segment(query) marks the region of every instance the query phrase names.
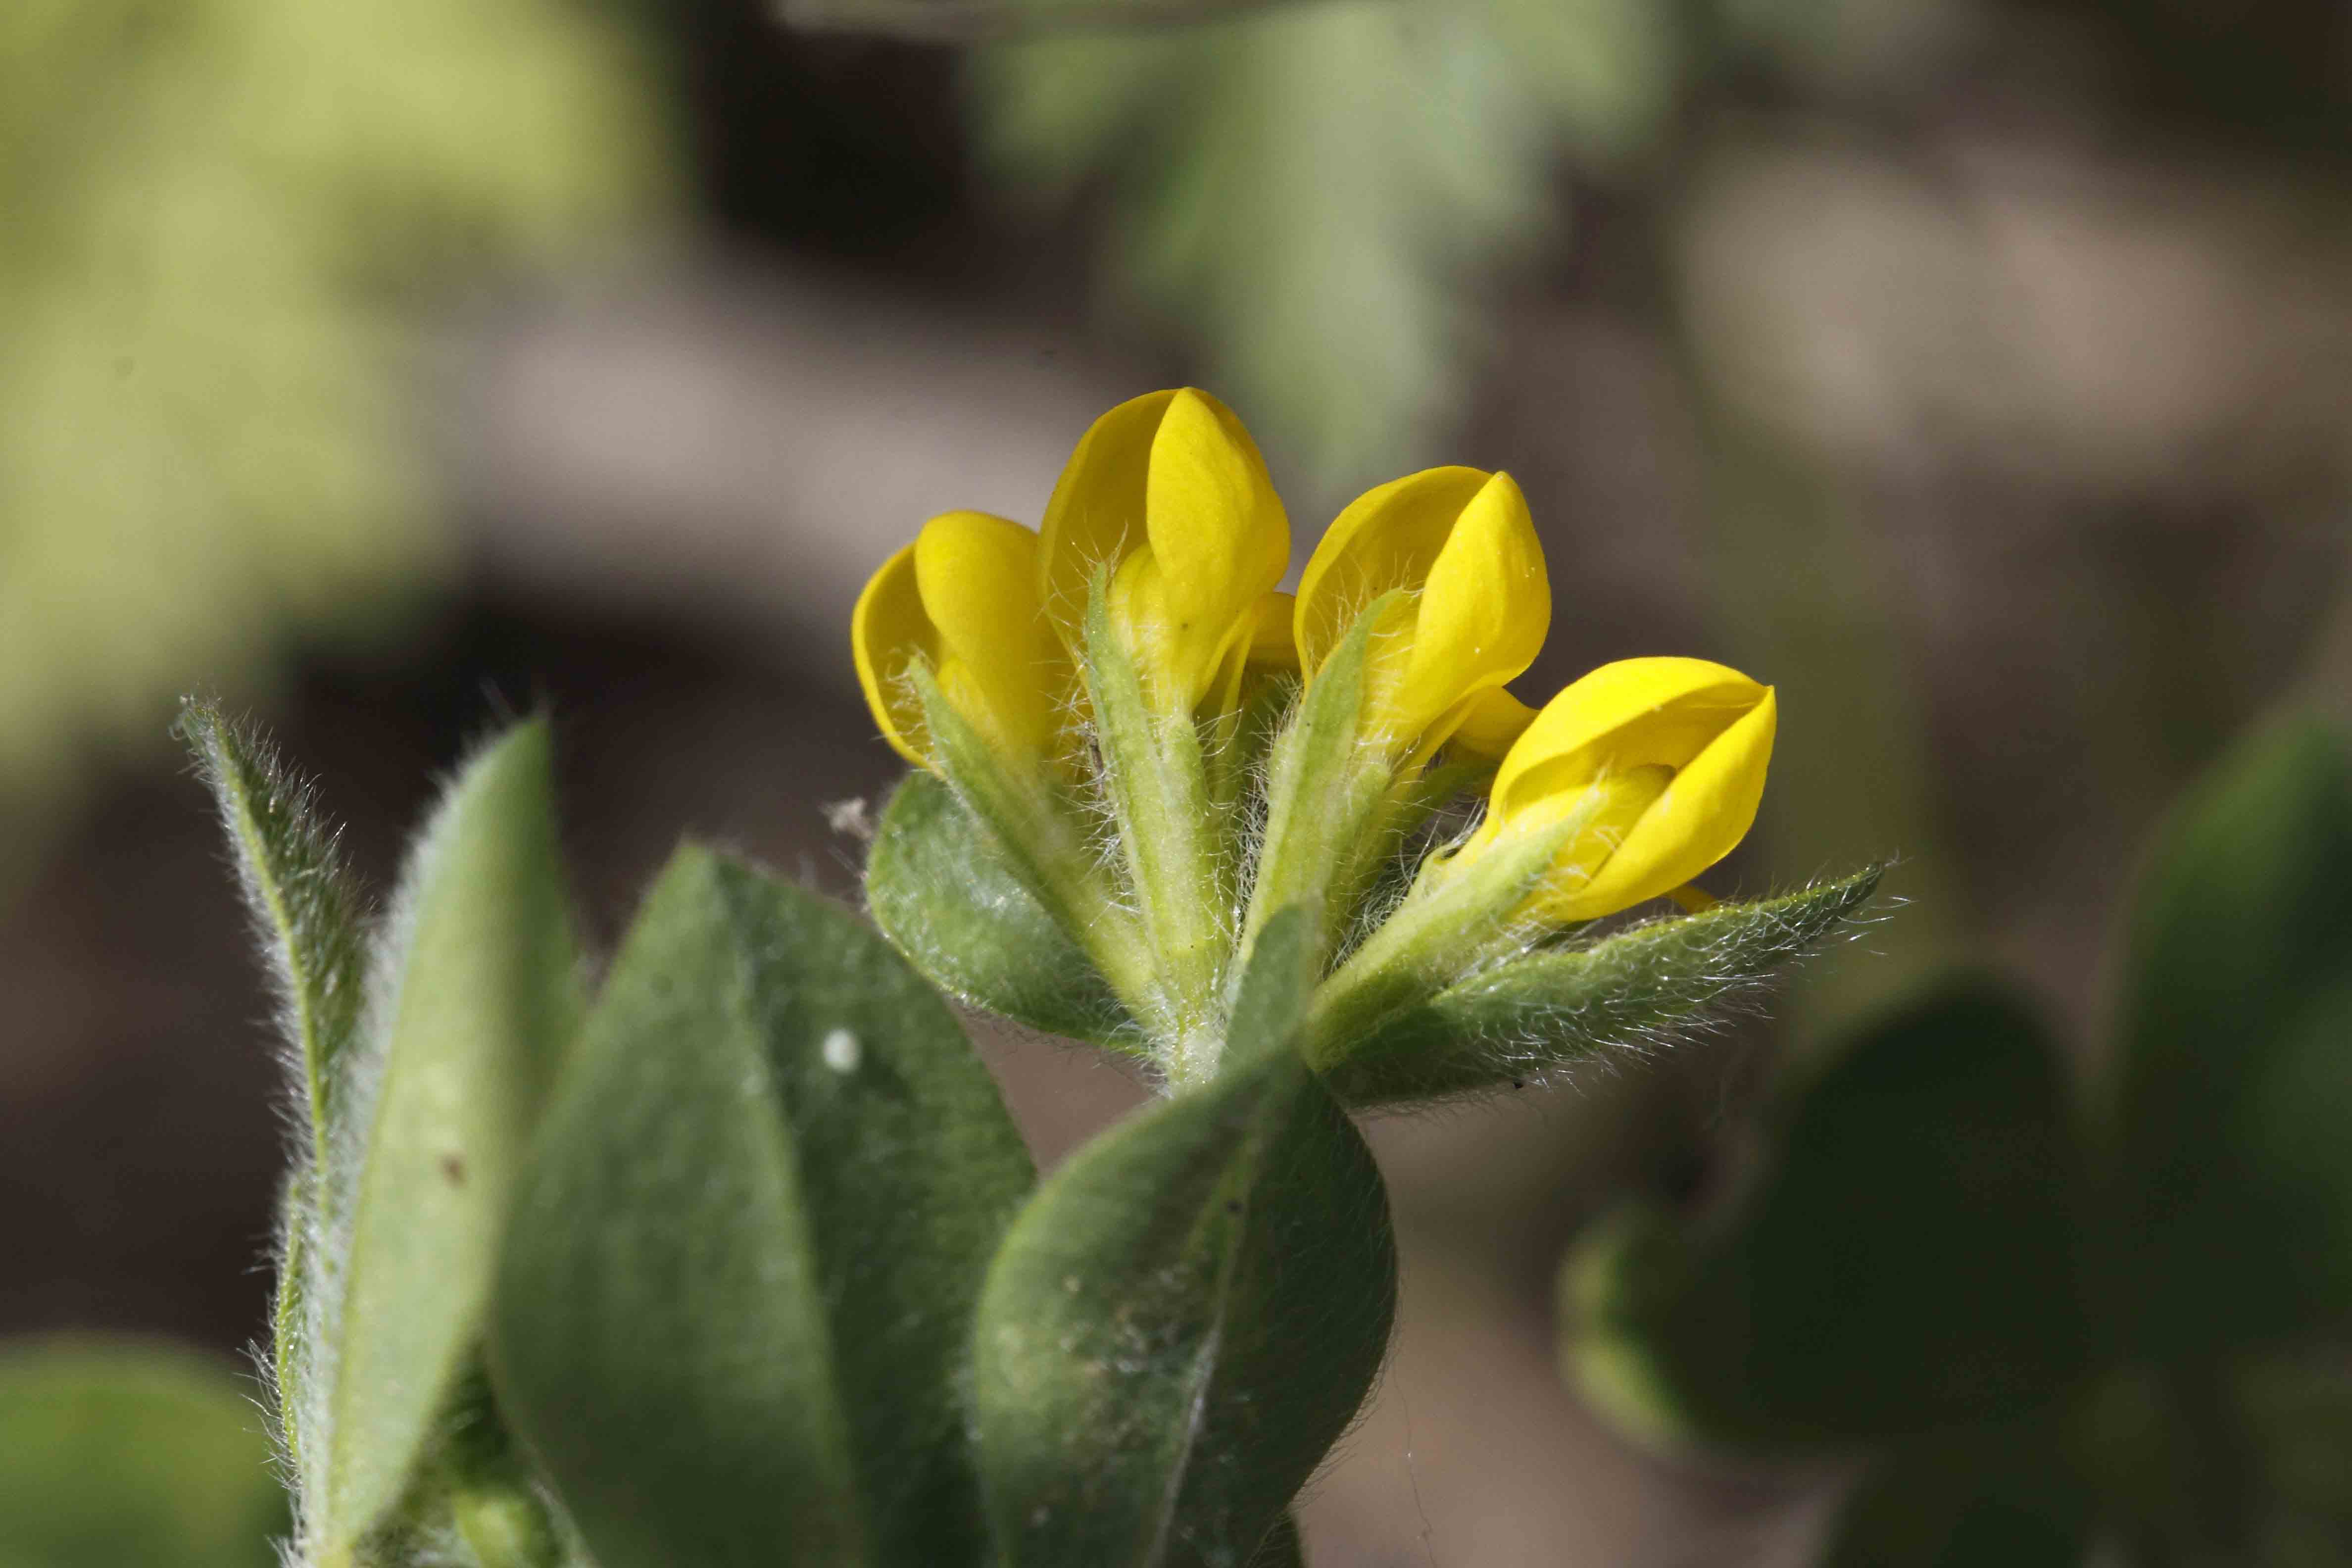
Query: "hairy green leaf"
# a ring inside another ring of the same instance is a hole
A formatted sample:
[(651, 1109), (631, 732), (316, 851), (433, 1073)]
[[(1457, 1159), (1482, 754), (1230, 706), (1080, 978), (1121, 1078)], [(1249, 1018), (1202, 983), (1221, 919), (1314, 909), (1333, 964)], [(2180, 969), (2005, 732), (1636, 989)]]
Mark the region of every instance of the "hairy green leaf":
[(357, 1037), (366, 983), (368, 915), (365, 897), (345, 864), (335, 830), (322, 819), (311, 784), (295, 775), (254, 731), (231, 722), (210, 701), (186, 700), (178, 728), (212, 794), (236, 865), (241, 889), (263, 945), (276, 991), (303, 1135), (280, 1196), (279, 1241), (271, 1335), (272, 1406), (287, 1457), (298, 1474), (304, 1468), (301, 1416), (315, 1396), (309, 1385), (320, 1347), (306, 1342), (307, 1247), (317, 1233), (320, 1173), (340, 1132), (337, 1115), (348, 1054)]
[(2137, 1338), (2156, 1354), (2200, 1353), (2352, 1317), (2352, 763), (2342, 731), (2315, 721), (2282, 727), (2242, 746), (2188, 801), (2153, 863), (2131, 941), (2109, 1131), (2116, 1167), (2116, 1203)]
[(2021, 1415), (2049, 1401), (2087, 1364), (2074, 1131), (2058, 1064), (2041, 1029), (2000, 994), (1965, 986), (1923, 1003), (1857, 1039), (1798, 1083), (1779, 1118), (1759, 1178), (1741, 1201), (1696, 1236), (1654, 1210), (1628, 1210), (1580, 1244), (1562, 1270), (1563, 1363), (1590, 1400), (1628, 1430), (1664, 1445), (1845, 1447)]
[(1835, 882), (1762, 901), (1721, 904), (1703, 913), (1650, 922), (1582, 948), (1541, 950), (1496, 966), (1381, 1022), (1365, 1039), (1316, 1041), (1311, 1051), (1340, 1101), (1352, 1106), (1378, 1106), (1475, 1093), (1530, 1081), (1612, 1047), (1647, 1044), (1706, 1018), (1709, 1009), (1738, 1001), (1856, 918), (1877, 885), (1882, 868), (1874, 868)]
[(251, 1384), (207, 1358), (155, 1343), (65, 1339), (13, 1342), (0, 1349), (0, 1563), (8, 1568), (125, 1568), (135, 1563), (174, 1568), (274, 1568), (273, 1542), (288, 1526), (285, 1497), (269, 1468), (270, 1452)]
[(549, 725), (536, 720), (517, 726), (467, 763), (414, 849), (380, 957), (352, 1110), (353, 1137), (337, 1144), (328, 1235), (311, 1245), (340, 1266), (340, 1306), (321, 1337), (335, 1347), (331, 1404), (321, 1430), (328, 1450), (323, 1498), (310, 1499), (323, 1558), (339, 1563), (398, 1507), (434, 1444), (440, 1418), (475, 1356), (514, 1177), (561, 1057), (578, 1025), (580, 963), (570, 928), (555, 825)]
[(499, 1287), (491, 1360), (502, 1404), (604, 1568), (767, 1568), (780, 1562), (913, 1567), (980, 1562), (985, 1535), (953, 1389), (983, 1268), (1032, 1180), (1029, 1160), (990, 1081), (943, 1005), (881, 940), (848, 914), (712, 851), (681, 848), (647, 899), (600, 998), (524, 1180)]
[(1351, 1418), (1381, 1360), (1393, 1311), (1396, 1267), (1384, 1194), (1368, 1150), (1294, 1048), (1307, 968), (1307, 922), (1293, 910), (1268, 923), (1245, 983), (1224, 1069), (1214, 1079), (1113, 1129), (1076, 1153), (1024, 1207), (990, 1270), (973, 1337), (973, 1418), (988, 1510), (1000, 1554), (1010, 1568), (1242, 1568), (1277, 1526), (1284, 1508)]
[(282, 1022), (298, 1082), (310, 1162), (323, 1166), (335, 1109), (331, 1102), (344, 1054), (355, 1037), (365, 992), (367, 900), (347, 867), (334, 829), (319, 813), (313, 785), (291, 773), (257, 733), (231, 722), (210, 702), (190, 698), (184, 705), (178, 731), (194, 752), (234, 853), (241, 889), (264, 944), (282, 1011)]
[(866, 870), (866, 890), (873, 918), (893, 944), (934, 984), (965, 1005), (987, 1010), (1044, 1032), (1129, 1050), (1141, 1048), (1140, 1030), (1094, 964), (1007, 864), (998, 840), (942, 781), (919, 771), (902, 782), (880, 816)]

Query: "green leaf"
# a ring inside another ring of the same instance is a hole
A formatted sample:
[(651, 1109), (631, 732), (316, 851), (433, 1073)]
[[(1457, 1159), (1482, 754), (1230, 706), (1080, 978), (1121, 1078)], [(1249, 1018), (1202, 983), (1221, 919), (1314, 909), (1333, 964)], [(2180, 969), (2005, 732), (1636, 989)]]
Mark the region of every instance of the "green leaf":
[(290, 773), (258, 735), (226, 720), (214, 704), (192, 698), (184, 703), (178, 731), (194, 753), (234, 854), (241, 889), (263, 942), (281, 1007), (281, 1023), (297, 1068), (309, 1154), (315, 1164), (325, 1164), (324, 1142), (334, 1124), (332, 1096), (344, 1055), (356, 1036), (365, 985), (367, 900), (345, 864), (336, 830), (321, 819), (312, 784)]
[(1563, 1363), (1588, 1399), (1623, 1427), (1661, 1445), (1711, 1443), (1756, 1447), (1844, 1447), (2020, 1415), (2052, 1399), (2086, 1365), (2086, 1331), (2081, 1304), (2074, 1140), (2058, 1063), (2041, 1030), (2000, 993), (1962, 986), (1864, 1034), (1794, 1085), (1751, 1189), (1712, 1226), (1694, 1236), (1654, 1211), (1630, 1210), (1580, 1245), (1562, 1271)]
[(2063, 1433), (2048, 1423), (2031, 1423), (1937, 1436), (1908, 1445), (1876, 1462), (1839, 1511), (1820, 1561), (1822, 1568), (2074, 1568), (2084, 1562), (2094, 1542), (2093, 1493), (2067, 1459)]
[(173, 1568), (274, 1568), (273, 1541), (289, 1528), (285, 1497), (276, 1481), (253, 1386), (207, 1358), (153, 1343), (65, 1339), (12, 1342), (0, 1351), (0, 1564), (7, 1568), (126, 1568), (134, 1564), (169, 1564)]
[(2247, 1453), (2252, 1542), (2262, 1562), (2282, 1563), (2342, 1563), (2352, 1554), (2352, 1349), (2340, 1335), (2332, 1343), (2304, 1343), (2243, 1357), (2229, 1369), (2228, 1394)]
[(1007, 864), (998, 840), (941, 780), (919, 771), (902, 782), (881, 815), (866, 867), (866, 890), (872, 915), (887, 937), (929, 981), (965, 1005), (999, 1014), (1040, 1031), (1137, 1052), (1143, 1047), (1139, 1028), (1094, 964)]
[(2124, 1278), (2141, 1345), (2158, 1357), (2205, 1352), (2352, 1317), (2352, 770), (2342, 732), (2316, 721), (2289, 724), (2242, 746), (2186, 803), (2149, 870), (2130, 946), (2112, 1112), (2119, 1233), (2128, 1239)]
[(2107, 1510), (2134, 1563), (2173, 1563), (2332, 1564), (2343, 1563), (2352, 1549), (2352, 1345), (2338, 1337), (2284, 1342), (2188, 1366), (2122, 1368), (2103, 1381), (2084, 1410), (2077, 1448), (2102, 1485)]
[(1646, 1043), (1705, 1020), (1710, 1009), (1739, 1000), (1856, 918), (1876, 887), (1883, 868), (1874, 868), (1839, 881), (1758, 902), (1720, 904), (1704, 913), (1654, 921), (1582, 948), (1542, 950), (1498, 965), (1381, 1022), (1365, 1039), (1317, 1041), (1315, 1054), (1335, 1095), (1350, 1106), (1385, 1105), (1482, 1092), (1531, 1081), (1608, 1048)]
[(1383, 1188), (1363, 1141), (1296, 1053), (1307, 925), (1295, 910), (1268, 924), (1245, 982), (1223, 1070), (1204, 1086), (1160, 1103), (1086, 1146), (1043, 1186), (1019, 1217), (990, 1269), (973, 1338), (973, 1419), (991, 1524), (1007, 1568), (1128, 1568), (1247, 1563), (1352, 1415), (1381, 1363), (1394, 1309), (1395, 1261)]
[(383, 952), (358, 1079), (366, 1137), (341, 1147), (321, 1263), (341, 1259), (340, 1307), (322, 1337), (335, 1347), (334, 1380), (326, 1433), (328, 1468), (318, 1522), (327, 1562), (339, 1562), (400, 1504), (434, 1442), (441, 1416), (475, 1355), (513, 1182), (538, 1114), (580, 1015), (578, 961), (569, 925), (554, 817), (550, 728), (537, 720), (513, 729), (465, 766), (413, 852)]
[(604, 1568), (813, 1563), (933, 1565), (980, 1562), (985, 1539), (954, 1388), (982, 1269), (1032, 1180), (1029, 1160), (992, 1083), (941, 1002), (878, 937), (847, 913), (709, 850), (681, 848), (649, 896), (606, 983), (525, 1177), (500, 1279), (491, 1363), (502, 1405)]
[(1205, 350), (1207, 374), (1272, 439), (1326, 480), (1393, 468), (1454, 407), (1475, 331), (1465, 283), (1546, 226), (1552, 209), (1553, 108), (1548, 85), (1530, 79), (1524, 53), (1482, 6), (1279, 5), (1188, 27), (1077, 32), (992, 47), (973, 57), (976, 138), (1002, 185), (1047, 203), (1093, 186), (1105, 194), (1112, 279), (1146, 312), (1181, 327)]
[(337, 835), (317, 810), (314, 788), (292, 773), (254, 731), (229, 722), (215, 705), (193, 698), (184, 703), (178, 731), (194, 754), (234, 853), (240, 886), (268, 959), (299, 1109), (301, 1141), (280, 1200), (279, 1251), (272, 1321), (272, 1405), (283, 1442), (298, 1474), (305, 1464), (300, 1418), (315, 1395), (309, 1387), (319, 1349), (305, 1342), (306, 1247), (319, 1225), (316, 1187), (340, 1131), (338, 1112), (347, 1056), (358, 1035), (366, 974), (366, 900), (342, 858)]

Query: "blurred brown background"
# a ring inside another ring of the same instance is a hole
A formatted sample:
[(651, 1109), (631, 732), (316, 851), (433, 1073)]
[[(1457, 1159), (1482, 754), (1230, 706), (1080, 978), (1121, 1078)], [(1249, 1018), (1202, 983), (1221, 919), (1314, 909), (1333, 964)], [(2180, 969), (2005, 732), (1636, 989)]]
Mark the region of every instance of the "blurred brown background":
[[(1252, 421), (1290, 504), (1299, 555), (1349, 495), (1433, 459), (1511, 469), (1544, 528), (1559, 607), (1530, 700), (1603, 659), (1674, 651), (1726, 658), (1781, 688), (1785, 730), (1760, 833), (1712, 883), (1747, 891), (1894, 856), (1898, 913), (1804, 973), (1776, 1010), (1659, 1060), (1604, 1064), (1569, 1088), (1375, 1127), (1405, 1246), (1405, 1319), (1381, 1394), (1306, 1513), (1321, 1568), (1796, 1561), (1839, 1477), (1673, 1467), (1623, 1449), (1575, 1408), (1551, 1370), (1549, 1280), (1564, 1240), (1611, 1189), (1704, 1190), (1731, 1163), (1762, 1067), (1954, 962), (1993, 965), (2083, 1030), (2144, 835), (2175, 788), (2242, 725), (2290, 701), (2344, 706), (2352, 664), (2346, 516), (2352, 380), (2352, 20), (2324, 1), (2213, 7), (2164, 0), (1353, 0), (1129, 26), (1108, 0), (1060, 30), (1054, 5), (699, 0), (658, 13), (525, 0), (417, 6), (395, 37), (281, 0), (37, 2), (0, 29), (0, 1331), (83, 1326), (158, 1332), (234, 1352), (257, 1333), (278, 1129), (267, 1004), (206, 805), (164, 736), (175, 691), (206, 688), (253, 711), (323, 787), (380, 887), (435, 773), (502, 710), (555, 712), (580, 910), (604, 943), (678, 835), (718, 837), (847, 896), (859, 852), (823, 807), (886, 790), (896, 771), (848, 680), (845, 616), (863, 576), (933, 511), (974, 506), (1032, 521), (1087, 421), (1120, 397), (1184, 379), (1211, 384)], [(1065, 1149), (1140, 1095), (1117, 1069), (1048, 1041), (986, 1042), (1043, 1155)]]

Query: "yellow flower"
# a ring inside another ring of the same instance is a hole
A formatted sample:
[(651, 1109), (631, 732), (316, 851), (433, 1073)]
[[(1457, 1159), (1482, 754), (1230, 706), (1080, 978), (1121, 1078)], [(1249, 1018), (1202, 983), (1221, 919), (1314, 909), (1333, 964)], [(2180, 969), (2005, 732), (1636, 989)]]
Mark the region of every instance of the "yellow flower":
[(1380, 487), (1349, 506), (1328, 530), (1301, 578), (1295, 630), (1303, 666), (1310, 679), (1368, 606), (1383, 593), (1403, 591), (1373, 633), (1360, 733), (1393, 754), (1424, 756), (1457, 735), (1465, 750), (1499, 756), (1532, 715), (1501, 688), (1532, 663), (1548, 631), (1551, 600), (1542, 553), (1524, 496), (1508, 475), (1452, 466), (1426, 470)]
[(1263, 603), (1288, 564), (1287, 521), (1255, 446), (1235, 415), (1204, 392), (1185, 389), (1150, 394), (1122, 404), (1098, 419), (1080, 441), (1054, 491), (1044, 519), (1038, 582), (1047, 617), (1073, 655), (1081, 650), (1087, 596), (1097, 573), (1108, 568), (1110, 624), (1135, 661), (1153, 705), (1164, 712), (1190, 712), (1214, 691), (1238, 645), (1247, 645)]
[(1298, 672), (1298, 656), (1293, 635), (1293, 595), (1271, 591), (1262, 596), (1246, 616), (1247, 632), (1236, 637), (1212, 688), (1213, 706), (1219, 713), (1232, 714), (1241, 707), (1244, 691), (1258, 679)]
[(1554, 923), (1594, 919), (1672, 891), (1729, 853), (1752, 826), (1763, 789), (1778, 719), (1774, 691), (1724, 666), (1690, 658), (1650, 658), (1608, 664), (1570, 685), (1542, 710), (1504, 758), (1493, 784), (1486, 818), (1453, 860), (1455, 867), (1533, 835), (1566, 831), (1546, 879), (1520, 910)]
[(907, 672), (918, 658), (929, 665), (947, 702), (1001, 755), (1030, 759), (1054, 754), (1076, 675), (1044, 614), (1037, 590), (1039, 536), (1016, 522), (981, 512), (958, 510), (929, 520), (915, 542), (892, 556), (870, 580), (853, 611), (852, 648), (861, 686), (882, 733), (908, 762), (936, 770), (919, 697)]

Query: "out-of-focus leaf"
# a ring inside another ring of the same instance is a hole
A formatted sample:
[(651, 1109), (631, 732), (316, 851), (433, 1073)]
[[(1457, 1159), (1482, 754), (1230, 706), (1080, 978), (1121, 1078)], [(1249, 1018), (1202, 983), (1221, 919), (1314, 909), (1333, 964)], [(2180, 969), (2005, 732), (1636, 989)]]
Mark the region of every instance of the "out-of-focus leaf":
[(444, 558), (415, 444), (404, 321), (467, 270), (555, 258), (646, 207), (664, 152), (636, 50), (612, 13), (546, 0), (421, 0), (392, 9), (282, 0), (14, 0), (0, 8), (0, 801), (17, 813), (0, 865), (26, 839), (26, 802), (60, 799), (75, 757), (95, 742), (151, 737), (191, 673), (225, 684), (244, 681), (288, 627), (363, 628), (401, 601), (387, 587), (418, 580)]
[(873, 917), (887, 936), (934, 984), (964, 1004), (1000, 1014), (1048, 1034), (1131, 1048), (1140, 1037), (1136, 1025), (1093, 963), (1007, 867), (997, 840), (942, 781), (919, 771), (902, 782), (881, 816), (866, 869), (866, 888)]
[(709, 850), (681, 849), (647, 900), (602, 994), (526, 1176), (500, 1279), (492, 1362), (503, 1407), (556, 1486), (603, 1568), (728, 1568), (795, 1562), (918, 1568), (981, 1561), (985, 1537), (954, 1388), (983, 1268), (1032, 1179), (1029, 1160), (989, 1078), (940, 1000), (878, 937), (845, 913)]
[(2060, 1432), (2049, 1426), (2030, 1424), (1966, 1432), (1906, 1445), (1876, 1461), (1841, 1510), (1820, 1561), (1822, 1568), (2075, 1568), (2084, 1562), (2094, 1539), (2093, 1494), (2067, 1461)]
[(1381, 1359), (1393, 1310), (1395, 1263), (1383, 1190), (1362, 1140), (1297, 1054), (1295, 1037), (1307, 976), (1307, 922), (1294, 909), (1263, 931), (1237, 1008), (1230, 1060), (1216, 1079), (1118, 1126), (1076, 1154), (1023, 1210), (990, 1270), (973, 1335), (972, 1388), (981, 1472), (998, 1549), (1011, 1568), (1145, 1568), (1248, 1563), (1279, 1525), (1285, 1507), (1352, 1416)]
[(1969, 986), (1933, 999), (1856, 1039), (1800, 1086), (1783, 1112), (1755, 1187), (1705, 1233), (1687, 1237), (1665, 1215), (1633, 1210), (1586, 1239), (1561, 1275), (1565, 1366), (1591, 1401), (1629, 1430), (1657, 1442), (1840, 1447), (2015, 1416), (2048, 1402), (2086, 1365), (2086, 1331), (2081, 1304), (2074, 1134), (2056, 1060), (2041, 1030), (2001, 994)]
[(305, 1418), (310, 1450), (325, 1447), (323, 1483), (305, 1498), (325, 1561), (338, 1563), (399, 1506), (435, 1443), (444, 1414), (475, 1361), (512, 1186), (542, 1103), (580, 1018), (579, 957), (572, 938), (554, 818), (551, 729), (539, 720), (517, 726), (466, 765), (413, 850), (385, 941), (354, 1089), (352, 1137), (337, 1140), (325, 1203), (327, 1239), (306, 1243), (310, 1257), (340, 1264), (340, 1296), (331, 1321), (310, 1330), (332, 1352), (333, 1384), (325, 1419)]
[(1589, 157), (1613, 158), (1641, 152), (1668, 121), (1681, 83), (1684, 21), (1674, 10), (1638, 0), (1487, 0), (1494, 28), (1526, 79), (1528, 91), (1547, 107), (1570, 147)]
[(2123, 1238), (2125, 1292), (2141, 1346), (2159, 1357), (2209, 1354), (2232, 1344), (2352, 1321), (2352, 768), (2342, 732), (2315, 721), (2286, 726), (2244, 745), (2187, 802), (2151, 868), (2132, 942), (2111, 1108), (2118, 1234)]
[(1552, 105), (1482, 5), (1423, 6), (1347, 0), (1332, 5), (1281, 5), (1188, 27), (1067, 34), (994, 46), (974, 58), (978, 137), (1005, 185), (1048, 201), (1086, 184), (1107, 190), (1114, 279), (1142, 309), (1183, 327), (1202, 348), (1208, 375), (1253, 420), (1324, 478), (1393, 471), (1454, 404), (1476, 329), (1468, 294), (1496, 258), (1538, 231), (1549, 212)]
[(1583, 948), (1538, 952), (1486, 972), (1380, 1024), (1368, 1039), (1317, 1041), (1314, 1052), (1334, 1093), (1347, 1105), (1375, 1106), (1486, 1091), (1542, 1078), (1606, 1048), (1647, 1042), (1706, 1017), (1710, 1008), (1738, 1001), (1856, 917), (1877, 885), (1882, 869), (1874, 868), (1837, 882), (1761, 901), (1721, 904), (1700, 914), (1652, 922)]
[(273, 1542), (289, 1526), (285, 1497), (276, 1479), (254, 1386), (206, 1358), (151, 1343), (58, 1340), (17, 1342), (0, 1349), (0, 1568), (126, 1568), (148, 1563), (180, 1568), (273, 1568)]
[(2338, 1563), (2352, 1561), (2352, 1349), (2339, 1338), (2336, 1342), (2298, 1345), (2242, 1359), (2231, 1371), (2230, 1391), (2253, 1473), (2251, 1543), (2258, 1562), (2281, 1564)]
[(1248, 1562), (1247, 1568), (1306, 1568), (1300, 1534), (1294, 1516), (1286, 1512), (1280, 1516), (1254, 1555)]

